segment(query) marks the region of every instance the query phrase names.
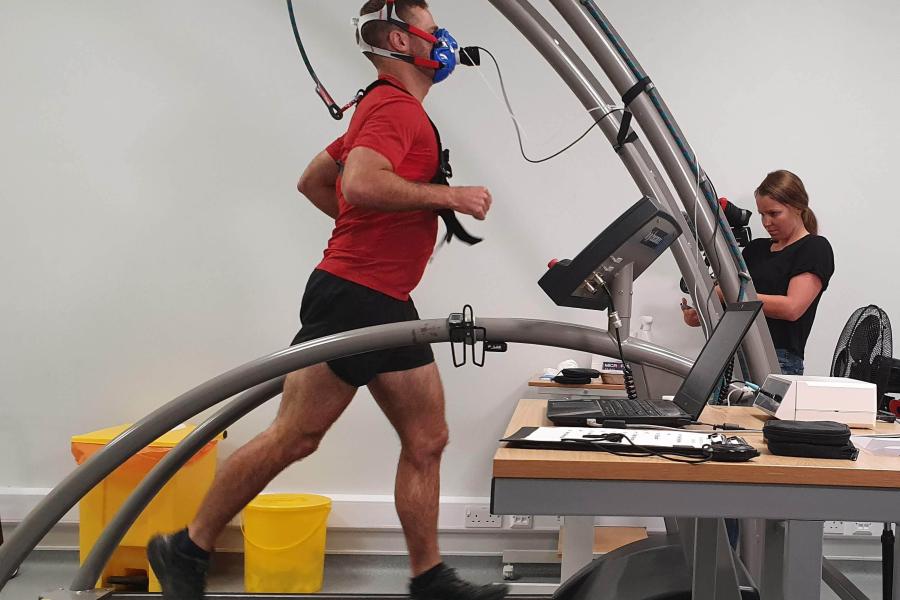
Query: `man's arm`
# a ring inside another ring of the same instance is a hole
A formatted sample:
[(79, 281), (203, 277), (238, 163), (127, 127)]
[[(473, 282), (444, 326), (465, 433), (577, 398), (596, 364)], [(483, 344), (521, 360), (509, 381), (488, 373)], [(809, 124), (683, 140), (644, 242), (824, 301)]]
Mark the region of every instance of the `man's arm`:
[(410, 182), (395, 174), (391, 162), (380, 153), (366, 147), (356, 147), (348, 155), (342, 177), (342, 190), (346, 201), (350, 204), (385, 211), (405, 211), (451, 209), (483, 221), (491, 205), (491, 194), (485, 187), (452, 187), (441, 185)]
[(298, 185), (298, 191), (309, 199), (313, 205), (332, 218), (337, 219), (339, 211), (336, 189), (336, 183), (339, 172), (338, 164), (326, 151), (322, 151), (311, 161), (300, 178)]

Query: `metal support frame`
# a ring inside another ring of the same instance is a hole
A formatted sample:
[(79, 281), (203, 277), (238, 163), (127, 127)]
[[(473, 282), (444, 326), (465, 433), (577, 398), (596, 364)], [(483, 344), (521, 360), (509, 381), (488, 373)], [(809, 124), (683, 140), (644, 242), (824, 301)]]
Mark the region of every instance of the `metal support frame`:
[[(552, 479), (494, 478), (491, 506), (496, 514), (646, 516), (663, 513), (700, 519), (726, 517), (764, 520), (765, 530), (759, 591), (761, 599), (774, 600), (818, 597), (823, 572), (822, 551), (822, 525), (825, 520), (837, 520), (882, 522), (896, 519), (899, 490), (891, 488), (874, 488), (768, 484)], [(684, 535), (687, 528), (679, 518), (679, 529), (688, 549), (692, 541)], [(779, 498), (778, 504), (770, 502), (773, 497)], [(893, 564), (898, 568), (896, 555)]]
[(822, 572), (822, 579), (834, 592), (837, 596), (843, 600), (869, 600), (867, 596), (841, 572), (832, 562), (827, 559), (823, 559)]
[[(702, 171), (685, 138), (655, 87), (650, 85), (648, 91), (639, 95), (629, 106), (674, 185), (682, 204), (689, 214), (696, 215), (698, 235), (727, 298), (734, 302), (744, 290), (744, 301), (757, 297), (751, 281), (740, 279), (743, 263), (730, 230), (717, 206), (715, 214), (709, 205), (716, 202), (711, 183)], [(490, 0), (492, 5), (512, 23), (544, 57), (592, 115), (598, 106), (611, 106), (612, 100), (568, 44), (527, 0)], [(624, 95), (645, 72), (605, 17), (591, 0), (550, 0), (578, 36), (615, 86), (620, 95)], [(716, 323), (720, 315), (718, 303), (705, 301), (710, 295), (705, 266), (696, 260), (696, 250), (683, 235), (680, 244), (672, 249), (682, 273), (708, 328)], [(765, 320), (760, 316), (745, 339), (743, 347), (752, 380), (762, 381), (770, 372), (781, 372)], [(656, 181), (659, 176), (650, 157), (638, 139), (621, 147), (619, 154), (639, 188), (645, 193), (664, 200), (681, 226), (685, 224), (681, 212), (667, 188), (663, 192), (645, 192), (650, 170), (650, 179)], [(615, 147), (621, 119), (611, 114), (599, 125)], [(627, 155), (633, 148), (635, 155)], [(699, 201), (702, 194), (706, 201)]]
[[(756, 292), (730, 228), (719, 207), (714, 187), (656, 86), (651, 84), (629, 106), (670, 178), (688, 214), (697, 216), (695, 226), (717, 279), (729, 301), (756, 300)], [(552, 4), (563, 17), (613, 83), (618, 93), (623, 96), (647, 74), (627, 45), (593, 0), (551, 0)], [(761, 314), (744, 341), (743, 346), (751, 379), (762, 382), (765, 376), (780, 369), (765, 318)], [(697, 306), (704, 315), (712, 311), (704, 298), (694, 298)]]
[(804, 598), (817, 598), (821, 594), (823, 530), (823, 521), (794, 520), (786, 522), (785, 560), (783, 564), (783, 581), (784, 599), (789, 600)]
[(576, 573), (581, 570), (593, 560), (594, 520), (593, 516), (565, 516), (563, 520), (561, 529), (562, 539), (561, 550), (562, 556), (560, 581), (565, 582)]
[(371, 350), (448, 340), (448, 328), (445, 320), (431, 320), (372, 327), (310, 341), (253, 361), (206, 382), (156, 410), (136, 423), (78, 467), (39, 502), (0, 549), (0, 590), (4, 586), (13, 571), (59, 519), (96, 485), (126, 460), (169, 430), (229, 397), (294, 370), (338, 357), (360, 353)]
[[(702, 527), (699, 537), (703, 541), (695, 547), (703, 556), (693, 561), (695, 531), (699, 519), (680, 519), (684, 524), (684, 534), (658, 534), (623, 546), (600, 556), (562, 582), (553, 597), (559, 599), (586, 600), (644, 600), (648, 598), (679, 597), (709, 598), (716, 600), (738, 600), (747, 592), (747, 598), (754, 597), (752, 581), (739, 561), (735, 561), (722, 525), (722, 545), (711, 544), (717, 539), (720, 519), (712, 519)], [(690, 541), (690, 557), (685, 554), (685, 539)], [(712, 540), (705, 539), (709, 532), (714, 536)], [(713, 548), (709, 558), (704, 555)], [(701, 572), (693, 577), (695, 568)]]
[[(391, 324), (359, 329), (314, 340), (288, 348), (245, 364), (213, 379), (180, 396), (139, 421), (78, 467), (46, 496), (26, 517), (0, 549), (0, 590), (14, 571), (60, 518), (105, 477), (134, 454), (172, 428), (232, 396), (256, 386), (260, 387), (236, 400), (182, 441), (183, 449), (173, 450), (174, 458), (158, 465), (152, 479), (138, 488), (116, 517), (117, 532), (106, 532), (103, 554), (110, 550), (109, 542), (124, 533), (132, 521), (134, 512), (146, 504), (158, 488), (192, 455), (191, 448), (199, 449), (235, 420), (276, 393), (281, 383), (272, 381), (300, 368), (346, 356), (376, 350), (428, 343), (449, 342), (448, 323), (444, 318)], [(476, 325), (485, 328), (490, 341), (544, 345), (602, 354), (615, 351), (615, 344), (603, 330), (579, 325), (531, 319), (476, 319)], [(637, 341), (624, 350), (627, 360), (654, 365), (661, 370), (684, 377), (692, 364), (690, 360), (658, 346)], [(98, 563), (109, 560), (98, 553), (92, 561), (92, 573)], [(85, 585), (86, 574), (82, 574), (77, 581), (81, 584)]]
[(719, 518), (695, 519), (694, 554), (692, 563), (692, 600), (740, 600), (740, 594), (732, 551), (729, 545), (723, 519)]
[[(515, 0), (491, 0), (491, 4), (521, 32), (558, 74), (597, 123), (599, 128), (611, 144), (615, 145), (621, 122), (620, 113), (612, 112), (616, 107), (616, 103), (573, 49), (553, 28), (545, 18), (527, 2)], [(655, 163), (641, 141), (627, 144), (617, 153), (641, 193), (665, 204), (682, 231), (690, 231), (681, 210), (659, 168)], [(696, 247), (688, 236), (682, 236), (672, 245), (671, 250), (682, 275), (690, 289), (696, 289), (703, 294), (708, 294), (712, 289), (712, 283), (705, 265), (696, 261)], [(712, 322), (718, 322), (718, 306), (712, 307), (715, 317)]]

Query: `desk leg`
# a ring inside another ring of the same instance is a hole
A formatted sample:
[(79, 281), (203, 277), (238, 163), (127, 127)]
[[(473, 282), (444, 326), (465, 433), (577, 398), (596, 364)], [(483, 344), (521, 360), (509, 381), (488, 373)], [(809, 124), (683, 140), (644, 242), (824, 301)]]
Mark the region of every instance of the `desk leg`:
[(785, 599), (819, 599), (821, 594), (822, 573), (823, 521), (787, 521), (785, 529), (784, 574), (783, 586)]
[(892, 597), (895, 600), (900, 600), (900, 523), (897, 523), (894, 530), (895, 534), (894, 548), (893, 567)]
[(761, 578), (763, 559), (763, 550), (765, 527), (765, 521), (761, 519), (744, 519), (740, 521), (740, 536), (739, 540), (740, 556), (743, 563), (749, 572), (751, 577), (755, 582), (759, 582)]
[(695, 550), (695, 536), (697, 532), (697, 518), (677, 518), (677, 526), (685, 561), (689, 571), (693, 573), (694, 568)]
[(692, 600), (740, 600), (740, 593), (731, 549), (729, 544), (723, 518), (712, 519), (697, 519), (694, 543)]
[(562, 547), (561, 582), (565, 582), (573, 575), (593, 560), (594, 521), (594, 516), (565, 516), (561, 525), (562, 541)]
[(765, 600), (785, 600), (783, 584), (785, 555), (785, 523), (781, 521), (766, 520), (764, 524), (764, 530), (763, 534), (764, 548), (760, 578), (760, 597)]
[(678, 533), (679, 531), (678, 521), (677, 518), (671, 517), (664, 517), (664, 522), (667, 534), (672, 535)]

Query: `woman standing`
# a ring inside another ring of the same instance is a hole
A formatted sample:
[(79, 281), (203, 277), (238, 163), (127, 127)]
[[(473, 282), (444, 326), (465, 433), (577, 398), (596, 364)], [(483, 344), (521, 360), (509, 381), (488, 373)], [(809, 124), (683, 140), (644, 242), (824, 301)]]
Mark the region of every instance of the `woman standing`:
[[(831, 245), (825, 237), (818, 235), (818, 224), (815, 214), (809, 206), (809, 199), (801, 179), (790, 171), (780, 170), (769, 173), (754, 193), (759, 214), (769, 237), (754, 239), (742, 252), (765, 314), (783, 374), (803, 374), (806, 343), (814, 321), (819, 301), (834, 271), (834, 259)], [(699, 315), (683, 301), (683, 316), (686, 323), (692, 326), (700, 326)]]

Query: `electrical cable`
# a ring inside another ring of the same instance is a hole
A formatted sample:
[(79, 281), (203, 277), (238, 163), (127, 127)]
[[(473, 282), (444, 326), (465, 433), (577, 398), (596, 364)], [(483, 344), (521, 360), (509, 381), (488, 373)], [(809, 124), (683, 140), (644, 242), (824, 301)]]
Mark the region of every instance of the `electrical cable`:
[(352, 102), (342, 108), (338, 106), (319, 79), (310, 61), (303, 45), (297, 25), (292, 4), (292, 0), (286, 0), (290, 20), (295, 40), (302, 57), (304, 63), (311, 77), (316, 85), (315, 91), (328, 109), (332, 117), (336, 120), (342, 119), (344, 112), (355, 103)]
[[(730, 386), (729, 382), (733, 375), (735, 357), (733, 355), (729, 360), (729, 361), (723, 374), (722, 383), (718, 397), (718, 403), (721, 404), (723, 400), (727, 400), (726, 396), (730, 397), (728, 390)], [(728, 405), (730, 406), (730, 401)]]
[[(563, 439), (562, 441), (583, 445), (587, 444), (593, 448), (618, 456), (628, 457), (641, 456), (645, 457), (654, 456), (674, 462), (690, 464), (698, 464), (708, 462), (713, 459), (713, 452), (711, 446), (704, 446), (701, 450), (703, 457), (690, 457), (671, 452), (659, 451), (640, 445), (636, 444), (624, 434), (616, 433), (600, 435), (596, 441), (576, 440), (569, 440)], [(634, 449), (613, 450), (602, 442), (620, 442), (625, 440)]]
[(597, 281), (603, 288), (609, 298), (609, 317), (613, 324), (620, 359), (623, 366), (623, 371), (624, 383), (629, 400), (637, 400), (638, 396), (633, 374), (629, 365), (626, 361), (619, 331), (621, 324), (619, 317), (614, 305), (613, 295), (604, 280), (598, 277)]
[(620, 356), (623, 366), (624, 383), (629, 400), (637, 400), (638, 396), (633, 374), (629, 365), (625, 360), (623, 349), (619, 332), (619, 330), (616, 326), (615, 331), (616, 339)]
[(744, 428), (732, 423), (714, 424), (706, 423), (697, 421), (692, 424), (700, 425), (712, 428), (715, 431), (721, 431), (724, 433), (763, 433), (762, 430)]
[[(692, 429), (686, 429), (683, 427), (675, 427), (659, 425), (655, 425), (644, 423), (638, 424), (626, 424), (625, 429), (650, 430), (656, 430), (680, 432), (702, 432), (706, 430)], [(741, 432), (746, 433), (761, 432), (761, 430), (753, 430), (747, 429), (731, 424), (724, 424), (730, 426), (706, 424), (695, 421), (690, 425), (702, 425), (711, 428), (712, 431), (721, 430), (724, 432), (730, 432), (734, 433)], [(607, 427), (603, 425), (603, 422), (599, 422), (595, 419), (586, 419), (586, 427), (602, 429)], [(899, 438), (900, 434), (896, 434)]]
[(726, 404), (730, 409), (731, 405), (731, 398), (734, 393), (742, 390), (738, 388), (735, 388), (735, 389), (728, 393), (725, 400), (726, 400)]
[[(544, 158), (538, 159), (532, 159), (526, 154), (522, 137), (522, 129), (518, 120), (512, 108), (506, 89), (499, 63), (495, 56), (488, 50), (482, 47), (474, 46), (478, 51), (486, 53), (492, 60), (495, 66), (497, 72), (503, 98), (502, 99), (513, 122), (515, 129), (521, 155), (528, 163), (537, 164), (548, 161), (562, 154), (570, 149), (583, 139), (608, 116), (616, 112), (624, 111), (624, 108), (618, 108), (596, 107), (589, 109), (589, 112), (600, 110), (604, 111), (602, 115), (583, 133), (575, 140), (560, 150)], [(496, 95), (492, 87), (488, 84), (490, 90)], [(465, 48), (460, 51), (465, 54)]]

